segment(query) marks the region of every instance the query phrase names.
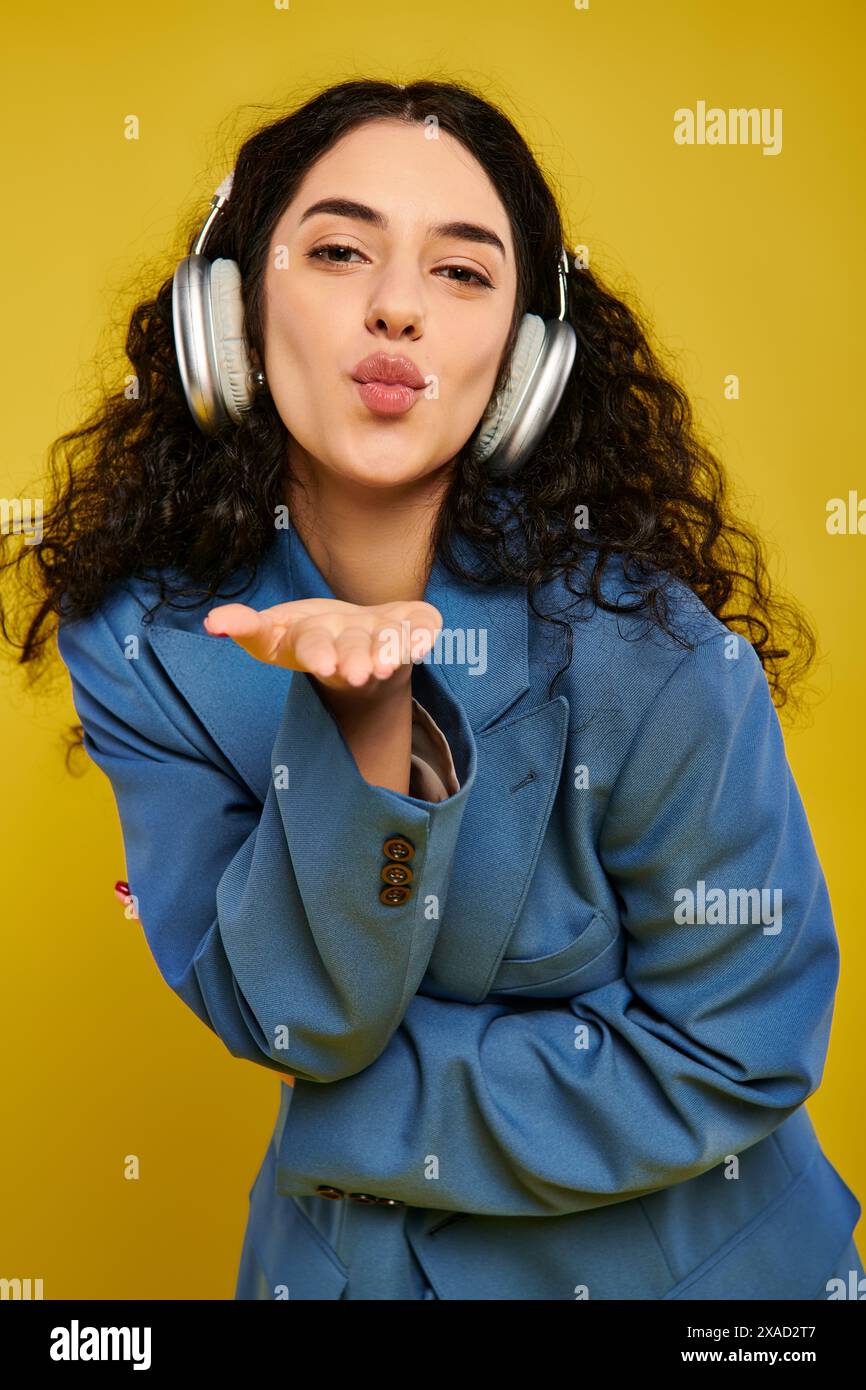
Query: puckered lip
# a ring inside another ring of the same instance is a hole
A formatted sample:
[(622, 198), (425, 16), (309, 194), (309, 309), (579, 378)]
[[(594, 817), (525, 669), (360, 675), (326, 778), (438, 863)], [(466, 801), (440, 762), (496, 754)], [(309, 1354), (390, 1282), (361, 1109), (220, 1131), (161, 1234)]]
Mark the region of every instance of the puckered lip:
[(380, 382), (390, 385), (404, 385), (417, 390), (427, 385), (425, 379), (412, 361), (407, 356), (377, 352), (358, 362), (353, 371), (353, 379), (359, 383)]

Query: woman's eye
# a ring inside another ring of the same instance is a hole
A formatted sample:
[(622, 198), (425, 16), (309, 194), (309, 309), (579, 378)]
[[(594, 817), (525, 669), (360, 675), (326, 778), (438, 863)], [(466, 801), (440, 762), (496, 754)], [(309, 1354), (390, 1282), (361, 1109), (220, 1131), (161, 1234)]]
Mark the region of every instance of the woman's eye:
[[(337, 251), (349, 253), (361, 254), (355, 248), (341, 244), (327, 244), (306, 254), (308, 259), (325, 259), (324, 253), (331, 251)], [(330, 260), (330, 264), (346, 264), (349, 262), (343, 261), (335, 262)]]
[[(451, 271), (457, 271), (472, 278), (481, 286), (485, 288), (492, 288), (492, 284), (487, 277), (483, 276), (478, 273), (473, 271), (466, 267), (453, 265), (453, 266), (440, 267), (440, 270)], [(469, 284), (470, 282), (466, 280), (459, 280), (454, 283), (463, 284)]]
[[(334, 252), (361, 255), (357, 248), (337, 243), (329, 243), (304, 254), (308, 259), (321, 261), (334, 265), (352, 263), (347, 259), (332, 260), (327, 253)], [(436, 273), (440, 275), (444, 272), (457, 272), (464, 277), (468, 275), (469, 279), (455, 279), (453, 283), (470, 285), (473, 280), (480, 286), (484, 288), (492, 288), (492, 282), (484, 276), (463, 266), (453, 265), (438, 268)]]

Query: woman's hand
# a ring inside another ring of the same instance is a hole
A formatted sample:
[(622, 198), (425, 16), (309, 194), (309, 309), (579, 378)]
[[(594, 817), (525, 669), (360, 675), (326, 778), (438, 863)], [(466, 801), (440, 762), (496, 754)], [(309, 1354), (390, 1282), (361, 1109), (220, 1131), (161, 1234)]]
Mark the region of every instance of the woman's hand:
[(366, 607), (334, 599), (318, 598), (282, 603), (260, 611), (238, 603), (216, 606), (205, 616), (204, 627), (213, 635), (230, 636), (251, 655), (265, 663), (310, 673), (327, 689), (340, 691), (377, 692), (386, 680), (392, 690), (410, 682), (412, 666), (432, 648), (444, 619), (434, 606), (422, 601), (398, 601)]

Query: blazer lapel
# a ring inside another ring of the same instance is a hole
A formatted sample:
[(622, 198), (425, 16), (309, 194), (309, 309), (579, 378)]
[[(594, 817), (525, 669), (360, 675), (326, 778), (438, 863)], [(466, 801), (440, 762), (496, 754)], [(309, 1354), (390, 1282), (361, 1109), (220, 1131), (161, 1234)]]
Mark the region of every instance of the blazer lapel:
[(491, 727), (476, 736), (477, 761), (476, 782), (464, 811), (440, 928), (420, 992), (464, 1002), (481, 1002), (492, 989), (495, 976), (514, 931), (533, 876), (561, 776), (569, 722), (569, 704), (562, 695)]
[[(263, 806), (272, 775), (270, 756), (292, 675), (288, 669), (269, 666), (251, 657), (233, 641), (154, 621), (146, 630), (152, 648), (166, 672), (224, 754)], [(207, 610), (201, 609), (199, 623)], [(271, 606), (263, 602), (258, 607)]]
[[(523, 587), (480, 587), (458, 579), (436, 557), (423, 597), (443, 614), (443, 630), (424, 664), (431, 679), (441, 682), (462, 705), (477, 740), (478, 776), (464, 814), (443, 921), (424, 984), (425, 992), (469, 1000), (483, 999), (513, 930), (534, 868), (561, 771), (569, 709), (563, 696), (508, 719), (508, 714), (530, 688), (527, 597)], [(195, 610), (164, 609), (144, 630), (161, 665), (227, 759), (263, 805), (271, 780), (270, 756), (293, 672), (255, 660), (229, 639), (209, 636), (200, 625), (213, 600)], [(260, 609), (281, 602), (310, 597), (335, 597), (292, 526), (279, 529), (253, 583), (232, 599)], [(472, 549), (463, 537), (454, 546), (471, 570)]]

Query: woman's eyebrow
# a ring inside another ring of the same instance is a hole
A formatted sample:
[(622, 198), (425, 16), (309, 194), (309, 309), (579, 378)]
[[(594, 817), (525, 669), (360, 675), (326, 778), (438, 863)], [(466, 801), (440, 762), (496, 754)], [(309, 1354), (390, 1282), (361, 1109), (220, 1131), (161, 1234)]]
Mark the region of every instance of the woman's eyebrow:
[[(339, 198), (324, 198), (310, 205), (301, 216), (299, 225), (318, 213), (327, 213), (364, 221), (386, 231), (389, 221), (385, 215), (364, 204), (351, 200)], [(428, 226), (427, 233), (429, 237), (450, 237), (489, 245), (499, 251), (503, 259), (507, 259), (506, 249), (500, 237), (488, 228), (471, 222), (457, 220)]]

